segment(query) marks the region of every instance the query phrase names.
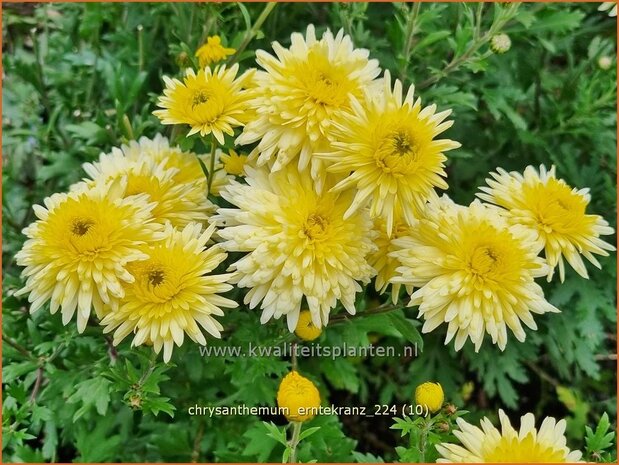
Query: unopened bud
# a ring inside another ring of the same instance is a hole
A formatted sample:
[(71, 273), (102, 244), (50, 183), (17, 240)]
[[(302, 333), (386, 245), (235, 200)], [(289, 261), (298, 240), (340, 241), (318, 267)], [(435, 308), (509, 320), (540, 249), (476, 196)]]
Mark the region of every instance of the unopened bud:
[(511, 47), (511, 38), (506, 34), (502, 33), (496, 35), (492, 37), (490, 44), (492, 51), (498, 54), (506, 53)]
[(603, 70), (607, 70), (611, 68), (612, 64), (612, 58), (608, 56), (601, 56), (598, 60), (598, 66)]

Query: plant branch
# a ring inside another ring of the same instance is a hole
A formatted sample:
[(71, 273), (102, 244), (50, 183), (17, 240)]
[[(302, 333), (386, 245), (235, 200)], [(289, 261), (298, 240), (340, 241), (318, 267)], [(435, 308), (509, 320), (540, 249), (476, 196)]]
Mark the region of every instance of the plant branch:
[(217, 145), (217, 141), (213, 134), (211, 137), (211, 152), (210, 156), (209, 165), (207, 185), (207, 198), (210, 194), (215, 174), (215, 162)]
[(299, 443), (299, 438), (302, 426), (302, 422), (293, 422), (293, 432), (292, 437), (290, 443), (290, 447), (291, 451), (288, 463), (297, 463), (297, 451), (296, 449)]
[(234, 55), (230, 58), (230, 65), (236, 63), (239, 59), (239, 57), (256, 35), (260, 28), (274, 8), (277, 6), (277, 2), (269, 2), (265, 7), (250, 30), (246, 34), (244, 39)]
[(415, 28), (421, 5), (421, 2), (417, 2), (412, 5), (407, 19), (406, 40), (403, 56), (404, 61), (405, 60), (400, 72), (400, 80), (404, 81), (409, 64), (415, 32)]
[(191, 457), (191, 463), (197, 463), (199, 458), (200, 452), (200, 443), (204, 435), (205, 425), (203, 420), (200, 419), (198, 429), (196, 436), (194, 440), (193, 449)]
[(8, 336), (7, 336), (3, 334), (2, 336), (2, 340), (15, 349), (20, 353), (25, 356), (29, 358), (36, 358), (27, 349), (17, 342)]

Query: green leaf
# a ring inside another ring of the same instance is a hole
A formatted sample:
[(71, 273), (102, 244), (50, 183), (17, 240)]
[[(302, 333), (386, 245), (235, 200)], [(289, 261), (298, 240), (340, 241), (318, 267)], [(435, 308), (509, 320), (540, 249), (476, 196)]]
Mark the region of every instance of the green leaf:
[(94, 406), (99, 415), (105, 415), (110, 399), (110, 388), (111, 382), (104, 378), (99, 377), (83, 381), (77, 385), (74, 393), (67, 399), (68, 403), (82, 403), (82, 405), (75, 413), (73, 417), (74, 422), (80, 418)]
[(615, 432), (611, 430), (609, 433), (611, 427), (607, 413), (605, 411), (598, 423), (595, 432), (588, 426), (585, 427), (586, 432), (585, 439), (587, 450), (589, 454), (593, 453), (600, 454), (605, 449), (612, 447), (615, 439)]
[(407, 319), (401, 312), (393, 312), (389, 314), (389, 319), (391, 323), (400, 333), (405, 339), (412, 343), (417, 345), (419, 352), (423, 351), (423, 338), (411, 320)]
[(278, 441), (276, 440), (271, 440), (267, 438), (274, 439), (265, 430), (264, 426), (258, 422), (253, 425), (243, 434), (243, 438), (247, 438), (246, 445), (241, 455), (256, 457), (258, 462), (266, 462)]
[(285, 430), (280, 430), (274, 423), (270, 422), (263, 422), (264, 427), (268, 430), (267, 436), (268, 436), (274, 439), (285, 446), (287, 446), (287, 440)]
[(320, 430), (320, 427), (311, 427), (313, 428), (309, 428), (304, 431), (303, 430), (299, 436), (299, 441), (300, 441), (310, 436)]

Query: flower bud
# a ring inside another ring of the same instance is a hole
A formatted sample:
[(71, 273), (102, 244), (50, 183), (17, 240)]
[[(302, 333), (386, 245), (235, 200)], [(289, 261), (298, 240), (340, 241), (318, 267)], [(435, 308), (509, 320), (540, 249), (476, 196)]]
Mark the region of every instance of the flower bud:
[(309, 310), (305, 310), (300, 313), (297, 325), (295, 329), (295, 334), (301, 339), (306, 341), (310, 341), (314, 340), (319, 337), (322, 332), (321, 328), (316, 327), (312, 322), (311, 313)]
[(491, 38), (490, 46), (493, 52), (500, 54), (507, 52), (511, 47), (511, 40), (509, 36), (504, 33), (499, 34), (495, 35)]
[(314, 384), (308, 379), (298, 374), (298, 372), (293, 370), (283, 378), (280, 384), (277, 395), (277, 403), (280, 408), (285, 410), (284, 416), (290, 421), (304, 422), (313, 418), (317, 410), (320, 406), (320, 396), (318, 391)]
[(607, 70), (611, 68), (612, 64), (612, 58), (608, 56), (601, 56), (598, 60), (598, 64), (599, 68), (603, 70)]
[(429, 412), (434, 413), (441, 409), (444, 399), (444, 394), (441, 386), (439, 383), (427, 382), (418, 386), (415, 391), (415, 402), (419, 405), (421, 405), (429, 411)]

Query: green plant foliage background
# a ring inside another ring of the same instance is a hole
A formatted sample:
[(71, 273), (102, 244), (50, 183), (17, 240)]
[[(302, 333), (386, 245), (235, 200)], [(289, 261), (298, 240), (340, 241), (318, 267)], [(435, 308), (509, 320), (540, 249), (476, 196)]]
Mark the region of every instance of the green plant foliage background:
[[(171, 365), (152, 358), (148, 348), (131, 349), (128, 339), (114, 349), (95, 323), (79, 336), (74, 324), (65, 327), (45, 309), (29, 316), (26, 298), (11, 295), (23, 284), (13, 257), (24, 241), (20, 231), (35, 218), (30, 205), (82, 178), (81, 164), (133, 137), (161, 132), (198, 152), (205, 150), (198, 138), (183, 141), (151, 115), (156, 97), (162, 91), (161, 74), (179, 75), (179, 65), (190, 65), (194, 51), (208, 35), (219, 34), (233, 47), (238, 47), (265, 4), (95, 4), (5, 4), (3, 19), (3, 143), (3, 461), (281, 461), (283, 446), (267, 434), (263, 421), (284, 425), (282, 417), (228, 416), (189, 416), (190, 405), (274, 405), (278, 382), (291, 367), (289, 357), (202, 357), (197, 346), (187, 343), (174, 353)], [(462, 143), (462, 148), (449, 153), (449, 194), (458, 202), (469, 203), (488, 172), (498, 167), (522, 171), (527, 164), (556, 164), (558, 175), (574, 186), (591, 188), (590, 212), (602, 215), (616, 228), (616, 20), (597, 10), (598, 4), (521, 4), (510, 17), (507, 4), (344, 4), (282, 3), (274, 9), (240, 58), (242, 67), (252, 66), (255, 48), (269, 49), (272, 39), (288, 46), (290, 34), (314, 23), (321, 30), (345, 28), (359, 47), (368, 48), (384, 69), (416, 85), (423, 102), (453, 109), (454, 125), (447, 136)], [(430, 379), (442, 383), (448, 401), (465, 410), (471, 423), (504, 407), (514, 420), (526, 411), (568, 419), (568, 445), (586, 451), (588, 459), (610, 461), (605, 427), (616, 424), (616, 256), (604, 259), (602, 271), (589, 266), (590, 280), (582, 280), (570, 268), (564, 285), (544, 283), (545, 294), (564, 312), (538, 317), (539, 331), (529, 331), (525, 344), (511, 338), (504, 353), (486, 343), (477, 355), (468, 343), (461, 353), (443, 345), (444, 329), (423, 336), (423, 351), (415, 358), (375, 358), (299, 359), (300, 370), (317, 384), (325, 403), (366, 406), (411, 403), (415, 385)], [(324, 416), (312, 420), (307, 427), (321, 427), (299, 445), (298, 460), (328, 462), (412, 460), (390, 414), (373, 418)], [(360, 345), (369, 343), (400, 348), (418, 340), (414, 308), (365, 317), (363, 311), (388, 301), (368, 288), (358, 300), (359, 317), (335, 319), (318, 341), (325, 345)], [(294, 340), (280, 320), (261, 327), (258, 312), (240, 308), (223, 317), (225, 337), (211, 345), (279, 344)], [(512, 48), (502, 55), (489, 52), (488, 31), (498, 32), (497, 26), (511, 37)], [(603, 70), (597, 61), (604, 55), (613, 58), (611, 69)], [(230, 296), (242, 302), (242, 292), (233, 290)], [(585, 424), (591, 428), (585, 445)]]

